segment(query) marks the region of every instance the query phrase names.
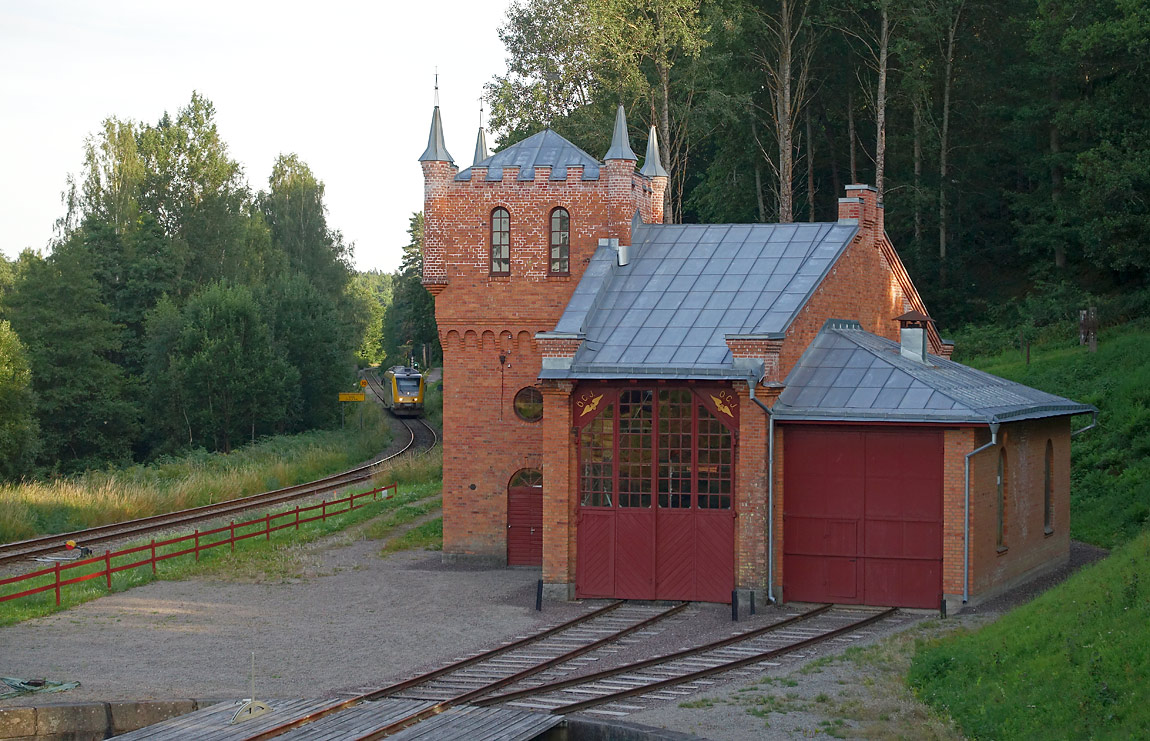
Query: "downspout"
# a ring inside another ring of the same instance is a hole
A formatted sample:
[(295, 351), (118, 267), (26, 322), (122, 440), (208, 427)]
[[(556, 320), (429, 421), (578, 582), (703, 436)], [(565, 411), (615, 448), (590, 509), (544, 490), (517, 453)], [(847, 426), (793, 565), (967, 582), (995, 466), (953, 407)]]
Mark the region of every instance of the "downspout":
[(763, 410), (768, 419), (768, 442), (767, 463), (768, 485), (768, 519), (767, 584), (767, 595), (769, 603), (776, 604), (773, 588), (773, 572), (774, 534), (773, 530), (774, 512), (773, 477), (774, 449), (774, 418), (770, 408), (757, 399), (755, 392), (755, 388), (758, 382), (753, 375), (748, 378), (749, 395), (751, 400)]
[(1080, 434), (1093, 428), (1097, 425), (1098, 411), (1094, 410), (1092, 413), (1092, 422), (1088, 425), (1075, 431), (1072, 431), (1071, 436), (1072, 438)]
[(964, 539), (963, 562), (963, 604), (968, 603), (969, 593), (970, 507), (970, 460), (976, 454), (996, 445), (1000, 423), (995, 421), (988, 424), (992, 437), (988, 443), (966, 454), (964, 462)]

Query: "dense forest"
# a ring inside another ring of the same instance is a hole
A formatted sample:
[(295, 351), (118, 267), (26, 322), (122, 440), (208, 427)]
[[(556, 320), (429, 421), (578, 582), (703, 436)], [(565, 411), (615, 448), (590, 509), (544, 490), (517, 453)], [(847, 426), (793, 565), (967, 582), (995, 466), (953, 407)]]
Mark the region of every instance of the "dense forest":
[(85, 143), (83, 172), (69, 181), (54, 241), (46, 256), (27, 249), (12, 263), (0, 259), (0, 478), (61, 474), (144, 460), (196, 448), (226, 452), (258, 437), (333, 426), (340, 421), (337, 392), (354, 384), (356, 365), (411, 355), (413, 334), (423, 328), (406, 307), (393, 307), (394, 296), (411, 303), (418, 281), (422, 218), (414, 217), (403, 266), (395, 275), (352, 271), (352, 247), (327, 223), (323, 184), (295, 154), (280, 156), (263, 190), (252, 191), (217, 131), (213, 104), (195, 93), (186, 107), (152, 125), (109, 118)]
[(1088, 303), (1099, 304), (1103, 321), (1113, 323), (1144, 310), (1150, 250), (1150, 116), (1142, 98), (1150, 86), (1150, 6), (1140, 0), (514, 0), (500, 33), (508, 53), (508, 70), (487, 86), (492, 128), (502, 145), (549, 126), (596, 156), (607, 150), (612, 108), (620, 102), (627, 106), (634, 150), (642, 153), (650, 124), (657, 128), (664, 165), (671, 177), (664, 213), (673, 221), (722, 222), (832, 220), (845, 183), (872, 183), (886, 205), (886, 227), (940, 325), (953, 330), (970, 321), (1033, 326), (1063, 320)]

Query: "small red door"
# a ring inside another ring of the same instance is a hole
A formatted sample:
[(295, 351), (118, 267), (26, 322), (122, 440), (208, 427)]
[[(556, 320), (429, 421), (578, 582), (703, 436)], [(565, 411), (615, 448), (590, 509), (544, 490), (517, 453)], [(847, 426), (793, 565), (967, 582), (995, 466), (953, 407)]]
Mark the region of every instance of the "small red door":
[(538, 566), (542, 564), (543, 533), (542, 522), (542, 473), (533, 469), (523, 469), (513, 476), (508, 488), (508, 512), (507, 557), (508, 566)]

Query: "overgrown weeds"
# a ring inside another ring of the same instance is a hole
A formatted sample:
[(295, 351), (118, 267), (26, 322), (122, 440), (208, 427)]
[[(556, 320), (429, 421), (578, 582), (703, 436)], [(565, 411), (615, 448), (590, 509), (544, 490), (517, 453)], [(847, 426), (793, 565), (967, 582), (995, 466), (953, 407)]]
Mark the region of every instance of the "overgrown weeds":
[(346, 469), (365, 460), (386, 446), (388, 435), (377, 410), (367, 406), (363, 431), (356, 426), (339, 431), (322, 431), (266, 439), (228, 454), (195, 451), (179, 458), (170, 458), (121, 470), (89, 472), (78, 477), (0, 485), (0, 542), (9, 542), (46, 534), (70, 531), (184, 509), (310, 481)]

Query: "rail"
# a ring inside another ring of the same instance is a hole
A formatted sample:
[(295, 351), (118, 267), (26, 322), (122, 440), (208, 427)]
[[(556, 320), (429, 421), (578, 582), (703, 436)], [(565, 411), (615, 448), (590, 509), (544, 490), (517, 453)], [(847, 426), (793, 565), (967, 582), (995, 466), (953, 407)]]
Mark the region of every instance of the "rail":
[[(389, 499), (396, 494), (397, 484), (392, 484), (337, 499), (275, 513), (268, 512), (262, 517), (237, 524), (234, 520), (227, 525), (186, 535), (160, 540), (153, 539), (147, 544), (115, 551), (105, 550), (104, 554), (65, 562), (56, 562), (52, 566), (22, 575), (0, 579), (0, 588), (45, 577), (53, 577), (49, 583), (0, 597), (0, 603), (53, 591), (57, 607), (61, 604), (63, 587), (103, 578), (108, 590), (112, 589), (113, 574), (150, 565), (155, 574), (158, 562), (193, 554), (198, 562), (201, 552), (229, 545), (234, 552), (236, 542), (263, 536), (269, 541), (272, 533), (292, 527), (298, 530), (301, 525), (348, 513), (366, 506), (366, 498), (371, 496), (371, 501), (380, 501), (382, 492), (388, 492), (382, 499)], [(103, 563), (103, 568), (76, 576), (64, 578), (67, 572)], [(148, 554), (146, 558), (135, 560), (128, 563), (113, 564), (114, 560), (137, 555)], [(176, 551), (160, 553), (158, 549), (168, 548), (177, 546)], [(191, 544), (187, 547), (180, 548), (183, 544)]]

